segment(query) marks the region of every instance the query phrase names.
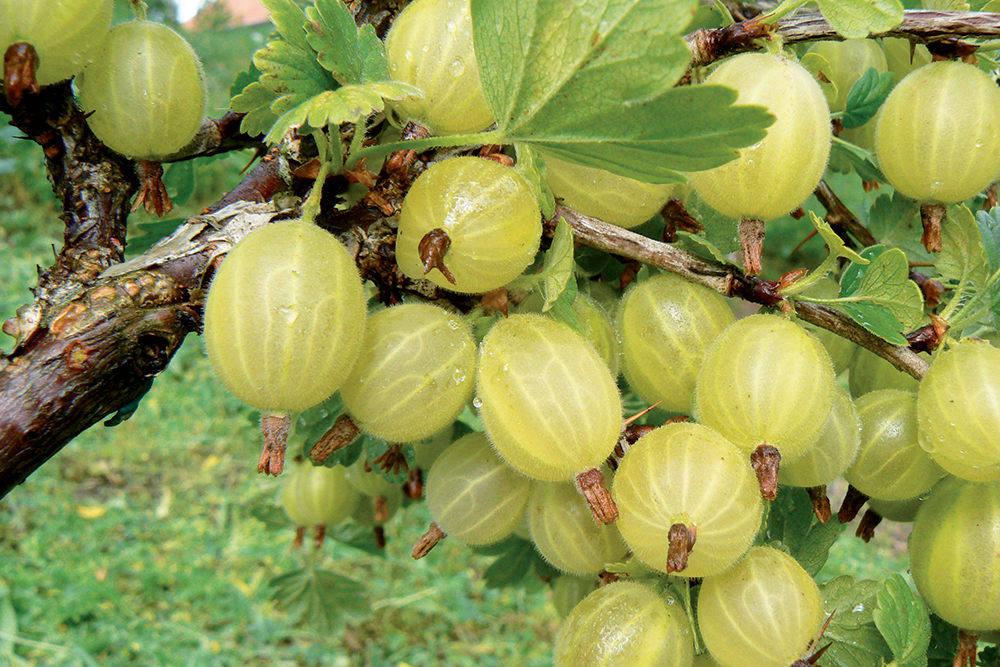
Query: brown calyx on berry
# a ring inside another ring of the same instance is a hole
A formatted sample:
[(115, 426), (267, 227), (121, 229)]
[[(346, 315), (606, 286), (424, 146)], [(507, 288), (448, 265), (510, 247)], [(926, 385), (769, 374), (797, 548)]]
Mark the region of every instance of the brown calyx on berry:
[(832, 516), (831, 504), (827, 495), (825, 486), (819, 486), (806, 488), (813, 506), (813, 512), (817, 519), (822, 523), (826, 523)]
[(875, 529), (884, 518), (874, 510), (869, 508), (862, 517), (856, 531), (856, 537), (860, 538), (863, 542), (868, 543), (874, 537)]
[(19, 105), (24, 92), (39, 93), (40, 87), (36, 80), (36, 73), (40, 63), (36, 49), (31, 43), (20, 42), (10, 45), (6, 50), (4, 56), (4, 91), (7, 101), (14, 107)]
[(743, 253), (744, 273), (749, 276), (755, 276), (760, 274), (762, 270), (762, 257), (765, 234), (765, 225), (763, 221), (758, 219), (742, 219), (739, 224), (739, 235), (740, 243)]
[(772, 500), (776, 499), (778, 487), (778, 474), (780, 466), (781, 456), (777, 448), (763, 442), (751, 454), (751, 464), (757, 476), (762, 498), (766, 500)]
[(421, 537), (413, 548), (411, 554), (414, 559), (420, 559), (427, 555), (438, 543), (446, 537), (446, 535), (437, 524), (432, 522), (426, 533)]
[(670, 574), (684, 571), (688, 563), (688, 559), (696, 540), (697, 529), (695, 525), (688, 526), (682, 523), (675, 523), (670, 528), (668, 534), (668, 550), (666, 572)]
[(838, 520), (842, 523), (848, 523), (856, 517), (862, 507), (869, 497), (854, 487), (849, 485), (847, 492), (838, 513)]
[(577, 490), (586, 498), (595, 521), (600, 525), (605, 525), (615, 523), (620, 513), (606, 485), (603, 474), (596, 467), (577, 474), (575, 479)]
[(920, 208), (923, 231), (921, 241), (925, 248), (928, 252), (939, 253), (942, 249), (942, 224), (947, 212), (946, 206), (941, 204), (929, 203), (925, 203)]
[(259, 473), (277, 476), (283, 471), (285, 455), (291, 420), (289, 413), (275, 413), (262, 415), (260, 425), (264, 443), (257, 467)]
[(451, 247), (451, 239), (443, 228), (434, 228), (422, 237), (418, 245), (419, 256), (422, 263), (425, 275), (435, 268), (439, 270), (446, 279), (452, 284), (457, 284), (454, 276), (444, 263), (444, 258)]
[(408, 472), (409, 468), (403, 452), (403, 445), (399, 443), (388, 444), (387, 450), (376, 458), (371, 461), (374, 466), (378, 466), (384, 473), (388, 473), (397, 474), (401, 471)]
[(314, 445), (311, 449), (309, 455), (311, 460), (316, 463), (323, 463), (332, 453), (349, 445), (360, 435), (360, 429), (354, 421), (348, 414), (344, 413), (337, 417), (334, 423)]
[(372, 498), (373, 506), (373, 515), (376, 522), (383, 523), (387, 522), (389, 519), (389, 513), (387, 499), (385, 496), (377, 496)]
[(976, 667), (977, 659), (977, 654), (978, 634), (971, 631), (959, 630), (958, 637), (959, 642), (957, 652), (953, 662), (953, 667)]
[(413, 468), (409, 470), (407, 481), (403, 485), (403, 493), (412, 500), (422, 500), (424, 488), (423, 483), (423, 472), (421, 468)]
[(142, 160), (136, 166), (136, 171), (140, 181), (140, 188), (130, 212), (136, 212), (143, 204), (148, 214), (160, 216), (173, 210), (173, 204), (162, 181), (162, 177), (164, 172), (162, 166), (158, 161)]

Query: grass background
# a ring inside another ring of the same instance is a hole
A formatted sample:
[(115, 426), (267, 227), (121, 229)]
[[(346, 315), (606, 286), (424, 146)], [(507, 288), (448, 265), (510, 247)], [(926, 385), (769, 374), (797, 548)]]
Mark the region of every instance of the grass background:
[[(191, 336), (131, 419), (112, 429), (97, 425), (79, 437), (0, 503), (0, 665), (237, 665), (241, 666), (468, 665), (538, 666), (551, 664), (551, 645), (560, 624), (547, 585), (533, 578), (526, 588), (491, 590), (484, 585), (483, 572), (492, 561), (446, 539), (425, 561), (412, 561), (408, 551), (430, 521), (422, 504), (406, 508), (389, 526), (385, 560), (328, 541), (319, 556), (323, 567), (363, 581), (369, 589), (374, 612), (366, 618), (350, 619), (332, 633), (319, 633), (300, 625), (270, 602), (266, 583), (278, 573), (303, 565), (304, 552), (292, 550), (293, 529), (269, 530), (251, 511), (273, 505), (279, 483), (254, 471), (259, 445), (254, 414), (225, 393), (212, 376), (198, 339)], [(5, 319), (29, 299), (37, 265), (48, 266), (62, 233), (37, 146), (16, 139), (17, 131), (0, 121), (0, 318)], [(842, 574), (875, 578), (906, 569), (905, 528), (886, 523), (871, 544), (863, 545), (849, 527), (834, 546), (820, 581)], [(225, 108), (230, 82), (264, 40), (267, 30), (245, 28), (190, 36), (203, 59), (210, 84), (209, 112), (218, 114)], [(193, 196), (175, 215), (193, 214), (234, 185), (249, 156), (234, 154), (197, 167)], [(169, 226), (138, 213), (133, 220), (132, 240), (157, 235)]]

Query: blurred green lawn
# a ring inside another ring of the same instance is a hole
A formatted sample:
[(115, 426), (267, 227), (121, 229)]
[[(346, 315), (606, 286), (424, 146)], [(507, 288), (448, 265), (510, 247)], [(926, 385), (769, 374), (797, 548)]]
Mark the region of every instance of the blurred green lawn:
[[(367, 583), (375, 611), (369, 618), (353, 619), (329, 635), (298, 627), (268, 600), (267, 580), (301, 564), (303, 556), (291, 549), (292, 529), (269, 530), (251, 514), (253, 508), (273, 504), (279, 483), (254, 471), (259, 445), (253, 414), (225, 393), (212, 377), (199, 340), (191, 337), (145, 398), (134, 418), (112, 429), (98, 425), (84, 433), (0, 503), (0, 667), (11, 665), (240, 665), (414, 665), (550, 665), (551, 645), (559, 624), (547, 587), (534, 577), (528, 589), (487, 590), (481, 575), (491, 560), (446, 539), (425, 561), (412, 561), (408, 551), (430, 521), (422, 504), (405, 509), (388, 528), (389, 544), (384, 561), (329, 541), (322, 552), (322, 566)], [(0, 121), (0, 320), (12, 316), (17, 307), (29, 301), (37, 265), (47, 266), (62, 239), (58, 213), (35, 146), (15, 139), (18, 132)], [(192, 35), (210, 81), (209, 112), (216, 116), (225, 109), (230, 82), (267, 35), (260, 28)], [(820, 580), (843, 574), (877, 578), (906, 568), (898, 530), (881, 529), (874, 543), (865, 545), (852, 536), (853, 527), (838, 540)], [(194, 193), (175, 215), (192, 214), (234, 185), (248, 157), (235, 154), (196, 168)], [(142, 243), (171, 227), (137, 213), (131, 237)]]

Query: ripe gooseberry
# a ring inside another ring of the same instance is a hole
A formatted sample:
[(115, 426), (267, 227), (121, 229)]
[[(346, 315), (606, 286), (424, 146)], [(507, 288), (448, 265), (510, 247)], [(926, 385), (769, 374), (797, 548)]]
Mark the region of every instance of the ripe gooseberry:
[(89, 114), (88, 124), (100, 140), (113, 150), (135, 160), (152, 160), (162, 158), (183, 148), (195, 135), (200, 127), (205, 108), (206, 92), (202, 67), (192, 47), (179, 35), (165, 25), (143, 20), (134, 20), (114, 27), (87, 67), (77, 79), (80, 107)]

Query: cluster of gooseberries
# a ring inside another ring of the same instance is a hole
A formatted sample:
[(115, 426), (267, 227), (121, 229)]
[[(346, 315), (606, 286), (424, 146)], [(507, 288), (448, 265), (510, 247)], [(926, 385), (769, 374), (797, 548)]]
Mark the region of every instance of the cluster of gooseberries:
[[(942, 351), (917, 389), (892, 370), (856, 371), (886, 362), (812, 332), (781, 315), (758, 314), (738, 319), (722, 296), (669, 274), (652, 274), (618, 298), (585, 283), (573, 307), (583, 325), (577, 330), (553, 318), (528, 296), (478, 340), (459, 312), (428, 303), (408, 302), (366, 314), (364, 291), (349, 253), (331, 235), (307, 221), (291, 221), (255, 231), (233, 249), (214, 278), (204, 314), (209, 357), (226, 387), (287, 429), (287, 413), (311, 407), (339, 390), (346, 412), (359, 430), (395, 444), (434, 440), (424, 493), (434, 524), (413, 552), (421, 558), (444, 536), (472, 545), (491, 544), (515, 533), (529, 537), (546, 560), (569, 577), (596, 579), (610, 564), (633, 558), (651, 572), (693, 580), (701, 587), (696, 610), (637, 582), (619, 581), (597, 588), (560, 579), (561, 599), (576, 599), (556, 642), (556, 665), (693, 665), (699, 632), (712, 659), (725, 667), (785, 667), (804, 657), (821, 632), (825, 616), (818, 586), (800, 564), (778, 548), (757, 545), (765, 506), (784, 485), (809, 488), (820, 522), (831, 519), (823, 487), (842, 476), (851, 484), (854, 499), (870, 498), (869, 515), (916, 522), (910, 544), (914, 581), (933, 611), (967, 631), (1000, 630), (1000, 593), (987, 564), (1000, 548), (994, 527), (1000, 518), (1000, 351), (985, 342), (962, 342)], [(523, 178), (503, 162), (465, 155), (434, 162), (412, 184), (399, 217), (396, 256), (400, 272), (456, 293), (479, 294), (505, 287), (536, 260), (542, 229), (536, 196)], [(832, 138), (830, 111), (845, 101), (828, 99), (811, 75), (791, 58), (753, 53), (724, 61), (706, 80), (737, 88), (740, 102), (765, 103), (777, 119), (767, 138), (724, 167), (690, 176), (692, 188), (713, 208), (740, 220), (746, 268), (756, 273), (764, 223), (799, 206), (823, 175)], [(886, 177), (899, 191), (924, 203), (950, 204), (976, 194), (1000, 169), (1000, 131), (948, 133), (951, 122), (898, 132), (900, 112), (932, 107), (925, 95), (945, 95), (927, 118), (948, 118), (938, 106), (974, 102), (1000, 109), (1000, 92), (975, 68), (957, 62), (921, 66), (901, 81), (875, 122), (874, 145)], [(392, 112), (440, 134), (479, 131), (494, 121), (479, 87), (469, 43), (468, 3), (419, 0), (401, 14), (387, 41), (393, 75), (426, 90), (425, 98), (400, 103)], [(376, 525), (390, 516), (397, 490), (363, 462), (348, 470), (305, 463), (298, 464), (281, 494), (288, 515), (301, 526), (327, 526), (353, 515)], [(544, 155), (551, 190), (568, 206), (627, 228), (657, 213), (674, 189), (643, 184)], [(693, 418), (634, 429), (623, 420), (622, 388), (667, 411)], [(843, 89), (853, 84), (836, 69), (853, 58), (887, 69), (865, 42), (825, 51), (831, 77)], [(471, 404), (484, 427), (448, 443), (454, 421)], [(283, 443), (276, 437), (265, 447), (259, 470), (276, 474), (283, 468)], [(955, 167), (965, 141), (984, 156), (965, 172)], [(951, 152), (937, 152), (907, 136), (930, 137)], [(854, 397), (836, 381), (846, 366)]]
[(141, 19), (130, 21), (111, 27), (113, 0), (1, 0), (0, 5), (0, 51), (11, 49), (26, 54), (34, 54), (32, 71), (8, 86), (8, 99), (12, 89), (34, 89), (74, 77), (79, 102), (95, 135), (109, 148), (134, 160), (158, 160), (179, 150), (194, 138), (201, 124), (206, 96), (203, 72), (195, 52), (185, 39), (165, 25)]

